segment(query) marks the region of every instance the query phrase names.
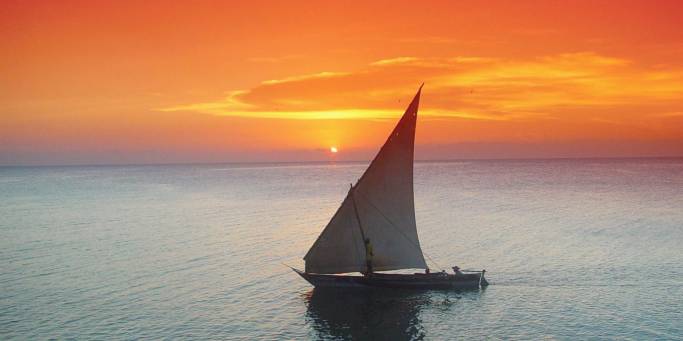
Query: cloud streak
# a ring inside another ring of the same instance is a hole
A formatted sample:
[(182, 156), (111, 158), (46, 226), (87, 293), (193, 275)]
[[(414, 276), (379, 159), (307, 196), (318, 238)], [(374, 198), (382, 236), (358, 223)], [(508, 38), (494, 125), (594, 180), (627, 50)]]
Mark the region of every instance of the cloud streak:
[(255, 87), (231, 92), (226, 98), (208, 102), (192, 103), (163, 107), (159, 111), (188, 111), (225, 116), (295, 119), (384, 119), (398, 116), (405, 100), (409, 100), (418, 84), (426, 82), (425, 101), (421, 115), (429, 117), (451, 117), (473, 120), (533, 120), (556, 119), (592, 108), (594, 116), (613, 115), (615, 110), (624, 106), (649, 107), (645, 112), (653, 111), (676, 112), (682, 108), (683, 70), (640, 66), (626, 59), (600, 55), (591, 51), (544, 56), (526, 60), (464, 56), (449, 58), (426, 58), (403, 56), (374, 61), (362, 69), (351, 72), (322, 72), (264, 81)]

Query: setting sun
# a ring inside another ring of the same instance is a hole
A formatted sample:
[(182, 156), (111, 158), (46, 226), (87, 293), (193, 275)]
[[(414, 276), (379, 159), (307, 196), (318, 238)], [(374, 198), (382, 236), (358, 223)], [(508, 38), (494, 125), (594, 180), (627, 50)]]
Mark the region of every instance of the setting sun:
[(338, 151), (337, 147), (333, 146), (331, 147), (330, 148), (330, 152), (333, 153), (337, 153)]

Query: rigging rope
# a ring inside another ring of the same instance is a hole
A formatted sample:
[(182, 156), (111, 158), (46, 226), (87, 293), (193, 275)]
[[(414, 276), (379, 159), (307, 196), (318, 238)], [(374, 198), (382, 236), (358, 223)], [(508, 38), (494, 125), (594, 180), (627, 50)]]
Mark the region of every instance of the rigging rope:
[(437, 268), (439, 270), (446, 270), (440, 266), (431, 256), (422, 250), (420, 246), (414, 242), (399, 229), (387, 216), (383, 214), (383, 212), (368, 199), (360, 193), (364, 200), (369, 203), (387, 222), (407, 240), (415, 247), (421, 251), (423, 255), (427, 257)]

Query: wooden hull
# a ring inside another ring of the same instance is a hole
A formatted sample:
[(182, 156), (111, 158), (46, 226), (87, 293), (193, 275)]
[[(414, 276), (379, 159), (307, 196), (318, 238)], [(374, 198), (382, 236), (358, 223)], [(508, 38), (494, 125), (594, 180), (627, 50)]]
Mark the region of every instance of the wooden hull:
[(306, 273), (295, 269), (292, 269), (316, 288), (335, 287), (341, 288), (356, 287), (362, 288), (375, 287), (413, 289), (438, 289), (442, 290), (457, 289), (476, 289), (489, 285), (482, 273), (474, 273), (457, 275), (437, 273), (429, 274), (396, 274), (374, 273), (370, 276), (348, 275), (335, 275)]

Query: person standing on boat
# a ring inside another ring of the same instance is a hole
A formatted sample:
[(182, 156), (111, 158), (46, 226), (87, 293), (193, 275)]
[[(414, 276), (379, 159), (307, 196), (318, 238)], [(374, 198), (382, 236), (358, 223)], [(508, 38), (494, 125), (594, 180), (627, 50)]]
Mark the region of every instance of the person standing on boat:
[(455, 275), (463, 275), (463, 274), (460, 270), (460, 269), (457, 265), (452, 267), (453, 270)]
[(364, 242), (365, 242), (366, 258), (366, 262), (367, 270), (366, 274), (370, 274), (373, 272), (372, 263), (372, 259), (374, 255), (372, 245), (369, 238), (366, 238)]

